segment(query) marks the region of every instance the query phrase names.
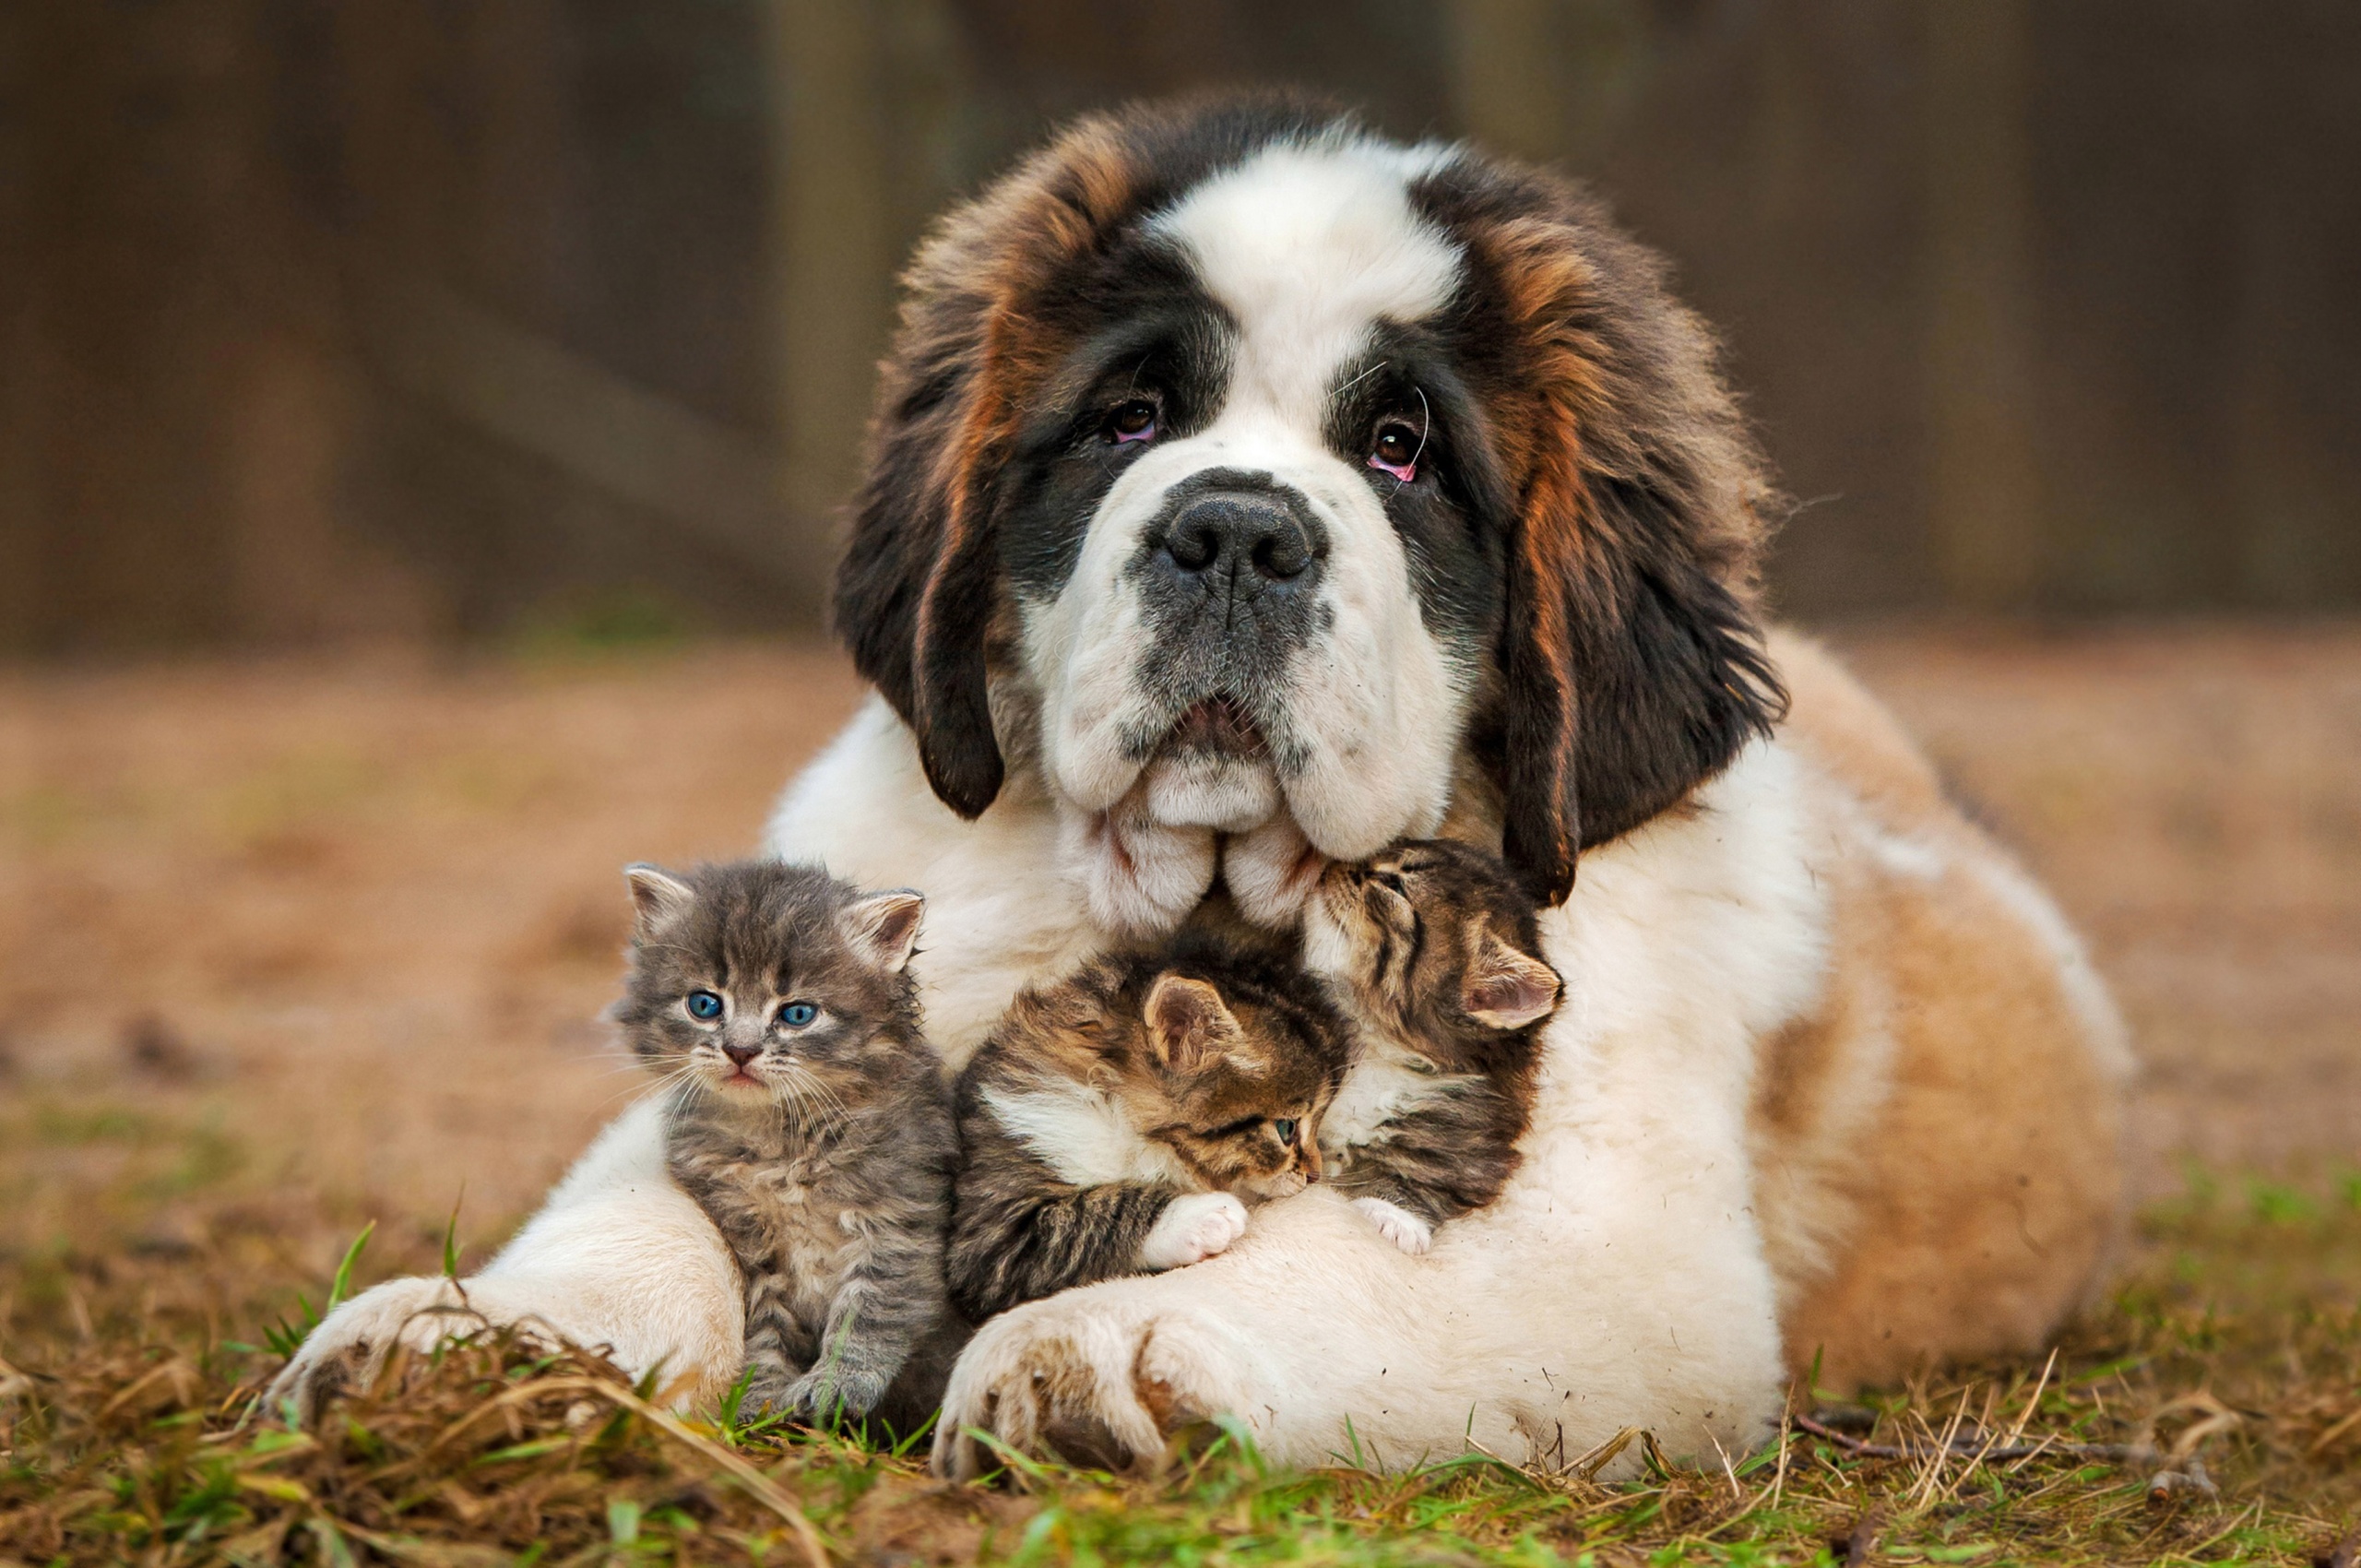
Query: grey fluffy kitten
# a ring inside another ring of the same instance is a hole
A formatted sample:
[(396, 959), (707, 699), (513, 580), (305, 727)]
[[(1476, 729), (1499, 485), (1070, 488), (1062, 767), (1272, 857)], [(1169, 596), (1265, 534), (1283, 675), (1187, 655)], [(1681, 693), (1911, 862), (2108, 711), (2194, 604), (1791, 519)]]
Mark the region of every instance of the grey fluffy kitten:
[(817, 867), (751, 861), (703, 867), (682, 877), (643, 864), (626, 870), (636, 911), (626, 993), (615, 1011), (631, 1047), (669, 1087), (667, 1156), (671, 1175), (716, 1223), (743, 1273), (750, 1409), (767, 1408), (803, 1420), (871, 1416), (907, 1432), (936, 1404), (963, 1332), (946, 1305), (943, 1261), (957, 1145), (938, 1057), (922, 1038), (910, 960), (924, 900), (908, 890), (864, 894)]

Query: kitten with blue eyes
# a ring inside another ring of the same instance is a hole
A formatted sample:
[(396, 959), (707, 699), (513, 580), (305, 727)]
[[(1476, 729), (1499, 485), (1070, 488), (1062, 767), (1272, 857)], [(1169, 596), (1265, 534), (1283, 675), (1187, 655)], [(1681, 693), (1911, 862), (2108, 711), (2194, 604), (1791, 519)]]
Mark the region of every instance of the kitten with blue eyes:
[(631, 1049), (657, 1074), (667, 1098), (667, 1158), (670, 1174), (715, 1222), (743, 1276), (749, 1391), (743, 1408), (805, 1420), (872, 1416), (907, 1434), (935, 1407), (965, 1329), (948, 1307), (943, 1263), (957, 1144), (940, 1060), (921, 1036), (915, 980), (909, 969), (924, 899), (907, 890), (864, 894), (817, 867), (750, 861), (700, 868), (682, 877), (645, 864), (626, 869), (635, 911), (625, 993), (614, 1011)]

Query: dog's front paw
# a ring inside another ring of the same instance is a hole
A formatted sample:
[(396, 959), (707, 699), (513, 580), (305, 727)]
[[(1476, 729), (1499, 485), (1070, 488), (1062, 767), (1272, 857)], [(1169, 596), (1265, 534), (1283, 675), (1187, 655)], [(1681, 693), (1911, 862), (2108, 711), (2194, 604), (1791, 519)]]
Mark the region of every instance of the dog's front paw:
[(1085, 1288), (1021, 1307), (989, 1322), (967, 1348), (953, 1372), (935, 1431), (932, 1458), (937, 1473), (969, 1479), (996, 1461), (979, 1431), (1024, 1455), (1054, 1455), (1077, 1467), (1136, 1472), (1160, 1462), (1169, 1435), (1219, 1414), (1243, 1414), (1261, 1407), (1245, 1396), (1252, 1357), (1236, 1334), (1204, 1310), (1157, 1306), (1157, 1288), (1184, 1277), (1167, 1276)]
[(446, 1338), (482, 1330), (488, 1320), (470, 1306), (452, 1281), (440, 1277), (416, 1277), (386, 1281), (341, 1304), (313, 1330), (265, 1392), (266, 1408), (277, 1412), (291, 1402), (299, 1423), (312, 1425), (329, 1399), (372, 1382), (397, 1344), (423, 1352)]
[(1193, 1265), (1226, 1250), (1246, 1231), (1249, 1215), (1241, 1200), (1228, 1193), (1190, 1194), (1169, 1201), (1141, 1246), (1140, 1265), (1153, 1272)]
[(1365, 1216), (1385, 1238), (1408, 1255), (1424, 1255), (1432, 1245), (1433, 1227), (1430, 1222), (1401, 1206), (1381, 1198), (1364, 1197), (1353, 1201), (1352, 1207)]

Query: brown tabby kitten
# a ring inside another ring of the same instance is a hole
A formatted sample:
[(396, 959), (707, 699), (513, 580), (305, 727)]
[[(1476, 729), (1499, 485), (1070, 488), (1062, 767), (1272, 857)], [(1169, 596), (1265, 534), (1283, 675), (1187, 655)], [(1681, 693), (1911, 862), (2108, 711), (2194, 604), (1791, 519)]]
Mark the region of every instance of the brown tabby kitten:
[(1347, 1063), (1347, 1038), (1320, 985), (1293, 967), (1192, 932), (1158, 955), (1101, 957), (1065, 980), (1024, 992), (961, 1076), (955, 1097), (965, 1160), (957, 1181), (948, 1268), (953, 1301), (972, 1322), (1076, 1284), (1189, 1265), (1226, 1250), (1247, 1228), (1246, 1202), (1294, 1194), (1321, 1174), (1317, 1123)]
[(1332, 864), (1305, 909), (1305, 966), (1324, 977), (1358, 1035), (1355, 1061), (1323, 1123), (1323, 1144), (1338, 1166), (1332, 1179), (1388, 1238), (1410, 1253), (1426, 1252), (1435, 1225), (1491, 1202), (1519, 1164), (1516, 1144), (1528, 1124), (1542, 1029), (1563, 993), (1560, 977), (1543, 958), (1535, 908), (1500, 860), (1455, 841), (1426, 840), (1401, 843), (1361, 864)]
[(942, 1262), (956, 1143), (939, 1059), (920, 1036), (915, 981), (908, 968), (924, 901), (913, 891), (864, 894), (819, 868), (758, 861), (703, 867), (682, 878), (643, 864), (626, 871), (637, 912), (626, 992), (615, 1012), (632, 1047), (670, 1088), (667, 1153), (670, 1174), (714, 1220), (743, 1272), (749, 1388), (744, 1407), (805, 1420), (874, 1414), (899, 1431), (911, 1431), (937, 1402), (963, 1333), (947, 1310)]

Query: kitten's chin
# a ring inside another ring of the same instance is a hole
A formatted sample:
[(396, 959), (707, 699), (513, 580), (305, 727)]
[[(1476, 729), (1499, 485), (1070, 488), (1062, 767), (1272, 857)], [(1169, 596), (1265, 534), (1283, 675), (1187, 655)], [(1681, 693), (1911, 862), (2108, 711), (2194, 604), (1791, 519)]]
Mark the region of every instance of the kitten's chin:
[(749, 1107), (776, 1100), (781, 1097), (777, 1087), (739, 1071), (724, 1073), (715, 1069), (704, 1076), (702, 1086), (709, 1096), (730, 1104)]
[(1261, 1202), (1275, 1201), (1295, 1196), (1306, 1190), (1310, 1183), (1300, 1172), (1286, 1172), (1275, 1176), (1241, 1183), (1251, 1196)]

